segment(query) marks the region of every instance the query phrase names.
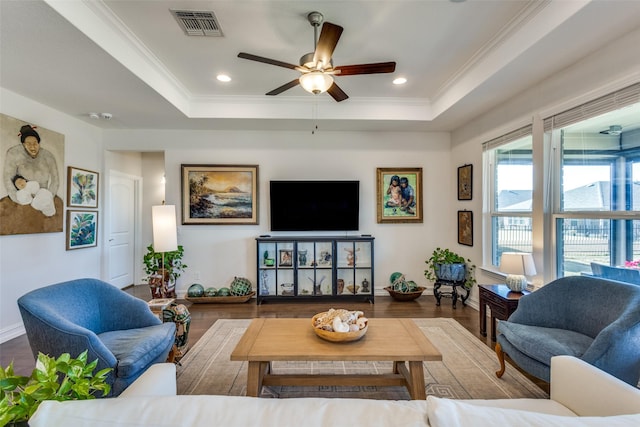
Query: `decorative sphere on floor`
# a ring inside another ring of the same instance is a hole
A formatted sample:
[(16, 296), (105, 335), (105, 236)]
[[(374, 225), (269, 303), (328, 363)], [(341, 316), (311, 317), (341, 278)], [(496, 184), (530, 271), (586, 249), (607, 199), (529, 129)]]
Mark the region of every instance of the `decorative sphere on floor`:
[(189, 297), (202, 297), (204, 294), (204, 287), (200, 284), (194, 283), (188, 288), (187, 295)]
[(235, 277), (230, 286), (230, 294), (234, 296), (242, 296), (247, 295), (251, 292), (252, 288), (252, 284), (248, 279), (241, 277)]

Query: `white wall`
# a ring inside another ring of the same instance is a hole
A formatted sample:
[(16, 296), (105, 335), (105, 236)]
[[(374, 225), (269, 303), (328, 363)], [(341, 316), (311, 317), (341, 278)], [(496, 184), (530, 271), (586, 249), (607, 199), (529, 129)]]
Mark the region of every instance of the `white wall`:
[[(24, 333), (16, 301), (18, 297), (29, 291), (47, 285), (70, 279), (85, 277), (100, 277), (101, 247), (67, 251), (64, 232), (23, 235), (0, 236), (0, 343)], [(67, 165), (101, 172), (102, 137), (100, 129), (9, 91), (0, 88), (0, 111), (5, 114), (32, 124), (65, 134), (65, 154), (64, 175), (60, 178), (66, 195), (66, 177)], [(66, 231), (66, 218), (64, 228)]]
[[(382, 294), (392, 272), (401, 271), (410, 279), (425, 286), (424, 262), (435, 246), (449, 246), (456, 242), (455, 225), (456, 217), (449, 214), (450, 204), (455, 198), (455, 185), (449, 165), (449, 135), (444, 133), (317, 132), (313, 136), (309, 132), (155, 131), (105, 131), (105, 148), (111, 150), (165, 150), (166, 203), (176, 205), (181, 223), (181, 164), (254, 164), (259, 166), (259, 225), (179, 225), (178, 240), (185, 248), (185, 263), (190, 267), (178, 281), (178, 293), (184, 293), (190, 284), (195, 282), (217, 287), (228, 285), (234, 276), (244, 276), (256, 284), (256, 237), (262, 234), (271, 234), (269, 227), (268, 185), (271, 179), (353, 179), (361, 182), (360, 229), (357, 234), (372, 234), (375, 238), (375, 286), (377, 293)], [(422, 167), (424, 184), (424, 222), (420, 224), (376, 224), (376, 171), (377, 167)], [(157, 158), (151, 157), (143, 170), (145, 194), (150, 193), (161, 174), (157, 167)], [(150, 207), (160, 200), (144, 200), (143, 218), (150, 218)], [(143, 247), (151, 242), (150, 227), (143, 229)]]

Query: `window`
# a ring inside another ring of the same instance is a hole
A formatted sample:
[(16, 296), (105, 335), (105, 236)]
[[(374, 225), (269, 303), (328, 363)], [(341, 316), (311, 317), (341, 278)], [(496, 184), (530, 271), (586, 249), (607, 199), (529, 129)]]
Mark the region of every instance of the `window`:
[[(532, 211), (533, 177), (531, 125), (523, 128), (484, 144), (484, 170), (489, 172), (489, 191), (485, 191), (485, 216), (488, 220), (488, 226), (490, 237), (491, 265), (498, 266), (503, 252), (532, 252)], [(487, 241), (484, 248), (488, 249)]]
[(545, 133), (555, 155), (552, 161), (556, 166), (550, 180), (553, 197), (553, 222), (555, 229), (555, 256), (557, 277), (587, 273), (592, 273), (590, 265), (592, 261), (609, 265), (623, 265), (626, 260), (640, 259), (640, 83), (545, 120)]

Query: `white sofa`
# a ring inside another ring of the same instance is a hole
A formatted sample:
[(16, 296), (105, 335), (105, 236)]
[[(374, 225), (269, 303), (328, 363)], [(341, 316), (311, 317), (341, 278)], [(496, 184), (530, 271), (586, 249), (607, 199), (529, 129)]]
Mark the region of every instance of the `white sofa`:
[(29, 422), (31, 427), (122, 426), (182, 426), (186, 427), (211, 426), (232, 427), (265, 426), (284, 427), (401, 426), (461, 427), (478, 426), (566, 426), (640, 426), (640, 390), (629, 385), (573, 357), (559, 356), (552, 359), (550, 399), (453, 400), (428, 397), (426, 401), (388, 401), (357, 399), (335, 399), (313, 398), (277, 399), (244, 397), (176, 395), (175, 366), (170, 364), (155, 365), (136, 381), (117, 398), (84, 401), (44, 402)]

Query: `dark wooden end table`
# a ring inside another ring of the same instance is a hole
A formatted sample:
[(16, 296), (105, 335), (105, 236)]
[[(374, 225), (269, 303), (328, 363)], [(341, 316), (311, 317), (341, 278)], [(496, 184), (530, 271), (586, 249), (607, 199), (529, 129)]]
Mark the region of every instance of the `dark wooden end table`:
[(506, 285), (500, 284), (494, 284), (490, 285), (479, 285), (479, 305), (480, 327), (480, 334), (485, 337), (487, 336), (486, 325), (486, 309), (488, 305), (491, 311), (491, 338), (492, 342), (496, 342), (496, 319), (503, 320), (507, 320), (510, 315), (516, 310), (521, 297), (530, 293), (529, 291), (517, 292), (512, 292)]

